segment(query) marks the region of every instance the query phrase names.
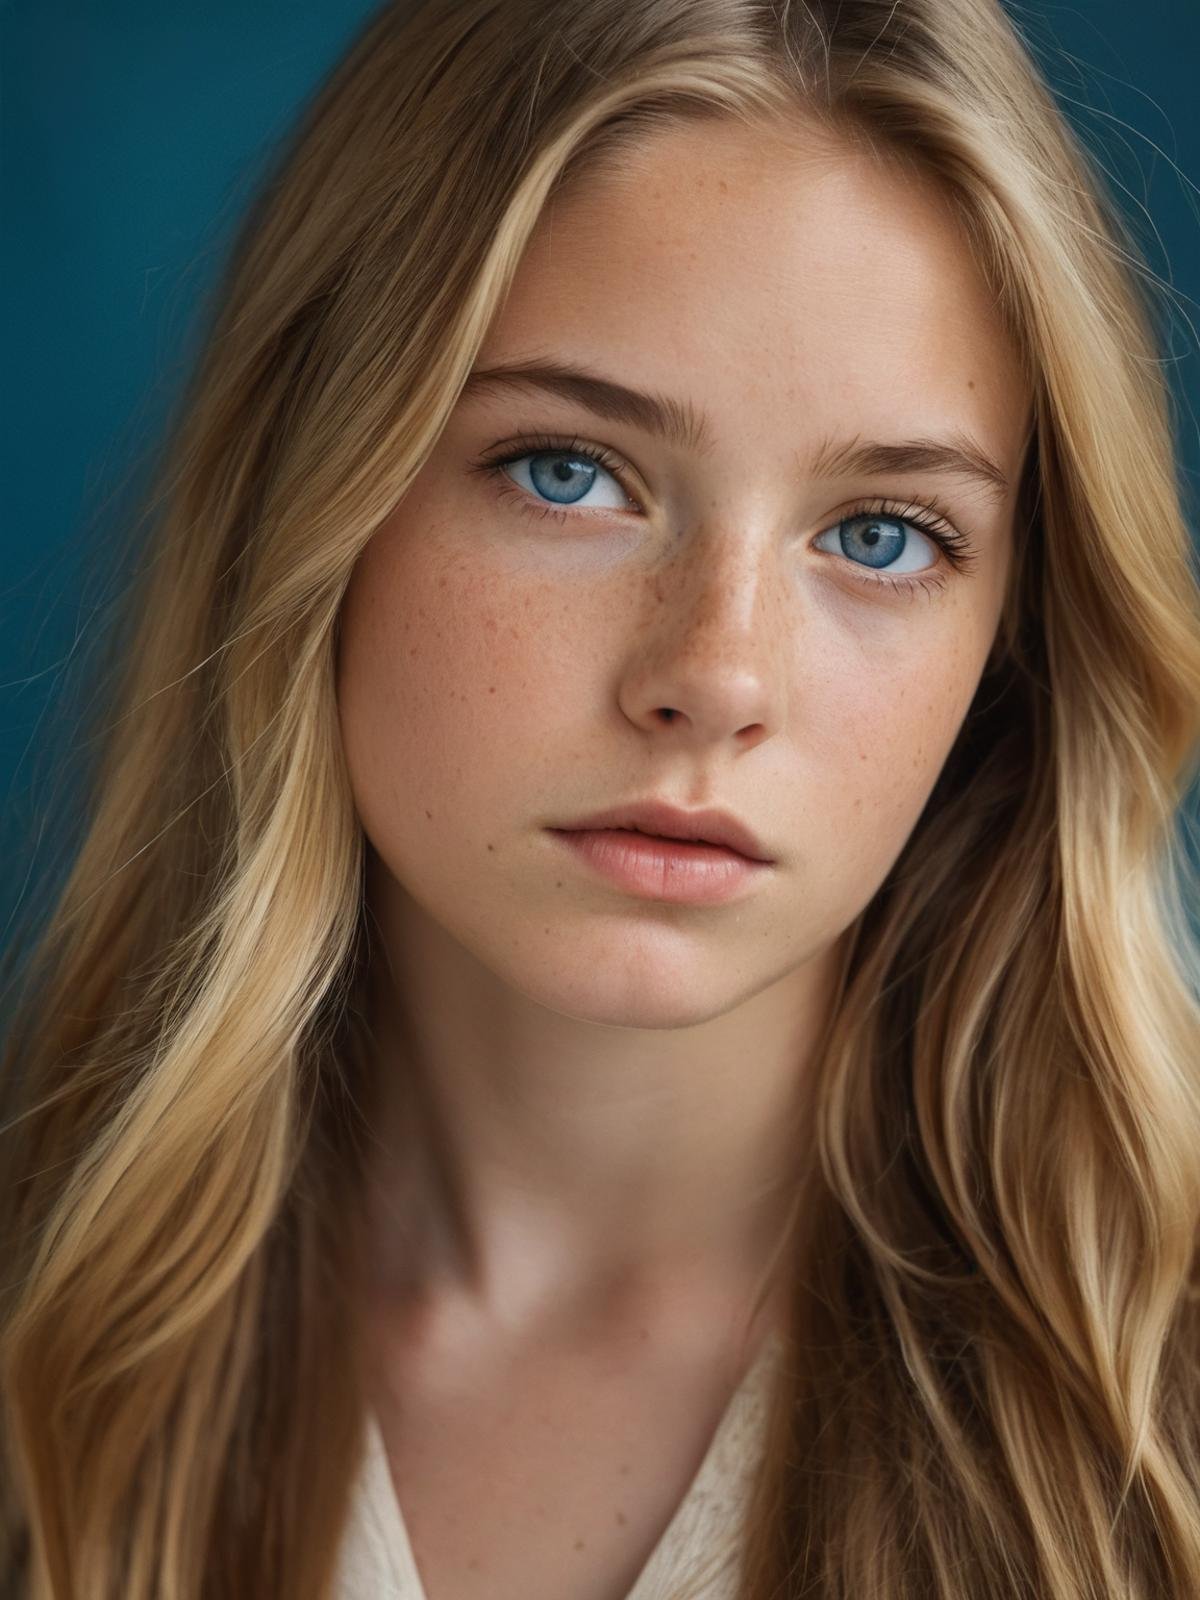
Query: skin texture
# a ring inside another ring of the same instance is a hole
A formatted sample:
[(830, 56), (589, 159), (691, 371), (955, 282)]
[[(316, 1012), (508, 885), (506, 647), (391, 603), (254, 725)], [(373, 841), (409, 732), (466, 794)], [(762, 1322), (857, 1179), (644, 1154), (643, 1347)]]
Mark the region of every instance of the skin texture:
[[(808, 1146), (797, 1113), (806, 1066), (828, 1010), (843, 938), (901, 853), (956, 737), (995, 638), (1012, 557), (1012, 525), (1031, 397), (950, 206), (929, 183), (793, 124), (784, 132), (709, 123), (656, 132), (620, 171), (569, 188), (543, 216), (476, 367), (551, 357), (691, 405), (709, 419), (703, 452), (535, 391), (466, 391), (418, 477), (360, 557), (344, 603), (337, 689), (348, 772), (367, 839), (378, 975), (373, 1001), (381, 1088), (371, 1252), (388, 1449), (430, 1595), (529, 1592), (528, 1532), (542, 1510), (546, 1594), (622, 1594), (690, 1479), (727, 1397), (778, 1305), (747, 1330), (746, 1315)], [(646, 795), (733, 811), (757, 832), (776, 861), (747, 895), (721, 906), (689, 906), (633, 897), (590, 873), (546, 830), (606, 805)], [(886, 441), (966, 433), (1009, 477), (1007, 493), (932, 471), (816, 473), (819, 448), (856, 437)], [(924, 589), (894, 592), (837, 531), (861, 504), (930, 507), (931, 497), (973, 549), (964, 571), (910, 524), (899, 572), (920, 568)], [(494, 475), (471, 469), (482, 454), (534, 432), (605, 448), (623, 465), (623, 486), (605, 469), (561, 520), (541, 515), (526, 460)], [(499, 1504), (490, 1468), (516, 1450), (526, 1465)], [(471, 1522), (474, 1569), (453, 1509), (474, 1494)], [(594, 1442), (586, 1469), (563, 1466), (582, 1437)]]

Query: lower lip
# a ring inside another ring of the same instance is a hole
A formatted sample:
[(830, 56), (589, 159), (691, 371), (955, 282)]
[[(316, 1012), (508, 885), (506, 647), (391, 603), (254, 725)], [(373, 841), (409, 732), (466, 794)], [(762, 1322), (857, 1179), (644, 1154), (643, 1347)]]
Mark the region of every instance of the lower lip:
[(625, 830), (551, 830), (553, 834), (590, 866), (623, 889), (646, 898), (692, 904), (718, 904), (739, 895), (768, 870), (769, 863), (752, 860), (733, 851), (712, 845), (662, 839)]

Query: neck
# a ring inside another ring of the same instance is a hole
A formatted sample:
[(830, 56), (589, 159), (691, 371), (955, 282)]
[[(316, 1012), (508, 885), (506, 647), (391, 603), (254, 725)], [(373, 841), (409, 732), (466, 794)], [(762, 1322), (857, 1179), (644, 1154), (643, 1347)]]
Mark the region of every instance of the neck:
[(723, 1014), (679, 1028), (618, 1027), (568, 1016), (510, 988), (408, 900), (384, 907), (385, 962), (371, 975), (372, 1133), (368, 1166), (368, 1273), (376, 1294), (399, 1301), (453, 1301), (507, 1327), (594, 1326), (597, 1315), (635, 1307), (637, 1319), (703, 1329), (726, 1317), (758, 1332), (780, 1320), (788, 1288), (779, 1276), (796, 1195), (811, 1142), (806, 1106), (820, 1040), (831, 1011), (842, 952), (838, 945)]

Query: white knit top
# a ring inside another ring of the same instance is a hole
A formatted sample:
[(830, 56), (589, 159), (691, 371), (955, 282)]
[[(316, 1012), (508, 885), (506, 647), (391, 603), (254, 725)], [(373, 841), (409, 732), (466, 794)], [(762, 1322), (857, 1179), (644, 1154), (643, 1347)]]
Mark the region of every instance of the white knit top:
[[(782, 1336), (773, 1331), (726, 1408), (702, 1461), (685, 1494), (626, 1598), (631, 1600), (734, 1600), (740, 1571), (742, 1517), (765, 1442), (770, 1380), (783, 1347)], [(374, 1412), (368, 1412), (365, 1448), (354, 1489), (333, 1592), (336, 1600), (427, 1600), (391, 1477), (382, 1436)]]

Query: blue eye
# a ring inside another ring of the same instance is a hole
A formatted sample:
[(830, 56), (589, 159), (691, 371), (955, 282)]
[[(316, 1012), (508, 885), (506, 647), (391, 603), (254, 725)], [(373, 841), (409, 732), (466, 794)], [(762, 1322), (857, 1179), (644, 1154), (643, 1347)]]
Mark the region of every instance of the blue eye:
[[(595, 453), (585, 449), (552, 447), (511, 455), (492, 464), (526, 492), (550, 506), (579, 507), (583, 509), (618, 510), (630, 508), (629, 498), (612, 472)], [(601, 497), (587, 498), (597, 486)]]
[[(854, 563), (896, 574), (903, 574), (929, 570), (936, 564), (936, 551), (934, 561), (916, 566), (910, 564), (914, 549), (919, 556), (921, 543), (928, 545), (932, 542), (921, 529), (921, 525), (910, 518), (876, 512), (859, 512), (843, 518), (819, 536), (818, 547), (821, 539), (836, 539), (835, 553), (840, 553)], [(919, 543), (914, 547), (909, 530), (917, 532)], [(906, 558), (910, 558), (909, 565), (897, 565)]]

